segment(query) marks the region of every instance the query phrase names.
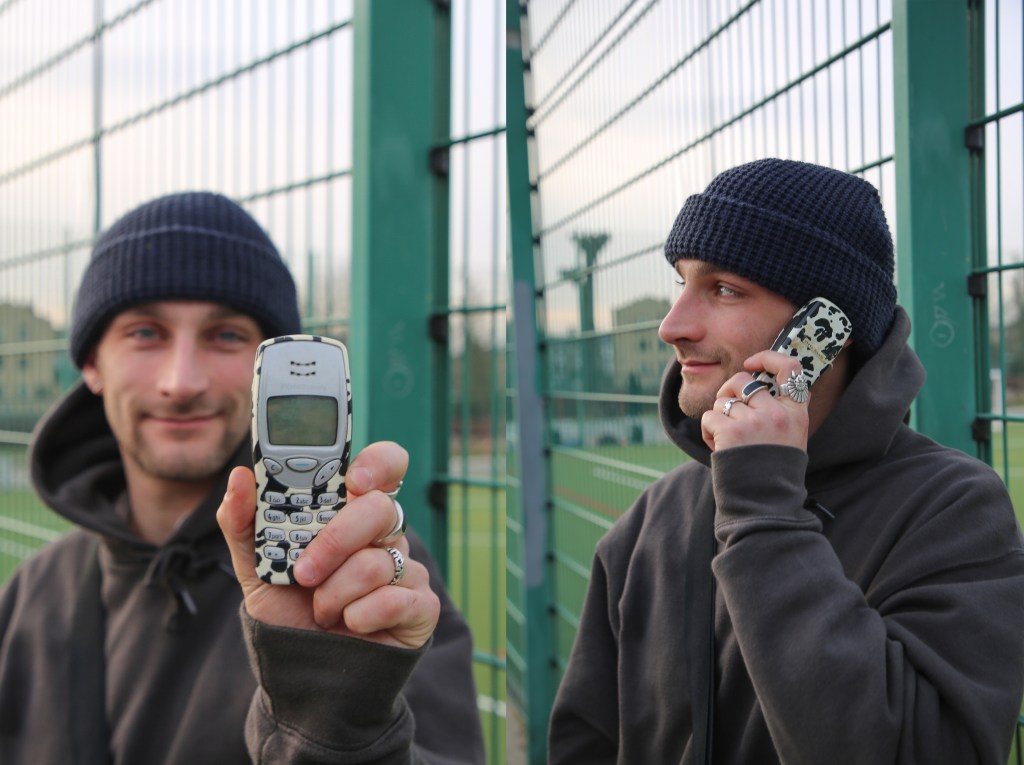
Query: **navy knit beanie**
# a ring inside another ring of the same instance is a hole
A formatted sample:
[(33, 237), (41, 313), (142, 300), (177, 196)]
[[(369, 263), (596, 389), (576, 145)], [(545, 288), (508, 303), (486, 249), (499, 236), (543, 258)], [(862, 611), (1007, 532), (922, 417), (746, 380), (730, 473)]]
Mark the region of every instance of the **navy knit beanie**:
[(664, 248), (671, 265), (684, 258), (710, 262), (776, 292), (799, 306), (818, 295), (835, 302), (849, 317), (853, 325), (853, 339), (868, 356), (880, 347), (893, 321), (896, 299), (893, 243), (876, 188), (859, 177), (830, 168), (790, 160), (763, 159), (733, 168), (718, 175), (703, 193), (689, 197), (677, 217)]
[(69, 352), (79, 369), (115, 315), (134, 304), (167, 299), (209, 300), (227, 305), (255, 318), (268, 337), (301, 332), (301, 324), (294, 282), (271, 239), (242, 207), (222, 195), (206, 192), (191, 192), (168, 195), (151, 201), (131, 211), (112, 225), (96, 242), (90, 262), (81, 281), (70, 327)]

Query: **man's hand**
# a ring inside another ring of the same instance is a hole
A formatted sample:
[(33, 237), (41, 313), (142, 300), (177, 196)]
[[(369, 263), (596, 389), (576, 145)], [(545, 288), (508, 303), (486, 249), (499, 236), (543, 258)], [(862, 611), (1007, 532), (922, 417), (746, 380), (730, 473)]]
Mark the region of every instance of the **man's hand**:
[(235, 572), (243, 591), (246, 610), (255, 619), (268, 624), (347, 635), (397, 647), (418, 648), (428, 640), (437, 623), (441, 603), (431, 589), (426, 567), (408, 557), (408, 542), (403, 538), (391, 544), (405, 556), (405, 575), (397, 585), (390, 585), (396, 569), (392, 555), (373, 541), (383, 538), (396, 524), (396, 510), (393, 500), (382, 492), (397, 487), (405, 472), (409, 457), (403, 448), (393, 442), (379, 442), (366, 447), (352, 462), (346, 475), (347, 503), (308, 546), (295, 565), (295, 577), (301, 586), (270, 585), (257, 578), (255, 567), (255, 527), (256, 485), (252, 470), (240, 467), (231, 472), (225, 496), (216, 517), (228, 544)]
[[(741, 399), (743, 387), (753, 379), (752, 374), (741, 372), (730, 378), (719, 390), (713, 408), (702, 415), (701, 421), (702, 437), (713, 452), (741, 445), (764, 444), (790, 445), (806, 451), (809, 427), (808, 403), (797, 403), (784, 394), (774, 397), (766, 390), (756, 393), (744, 403)], [(792, 372), (800, 373), (801, 367), (791, 356), (773, 351), (763, 351), (747, 359), (744, 365), (751, 373), (766, 371), (774, 375), (780, 384), (786, 381)], [(729, 399), (737, 399), (728, 409), (727, 415), (725, 409)]]

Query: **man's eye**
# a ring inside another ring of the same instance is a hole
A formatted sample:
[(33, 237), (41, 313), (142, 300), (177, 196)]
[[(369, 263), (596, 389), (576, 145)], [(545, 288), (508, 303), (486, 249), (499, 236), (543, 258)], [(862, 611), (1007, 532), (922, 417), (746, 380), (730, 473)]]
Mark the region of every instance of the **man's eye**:
[(241, 332), (231, 329), (223, 329), (215, 333), (216, 340), (223, 343), (242, 343), (246, 342), (246, 336)]
[(151, 340), (156, 338), (158, 334), (154, 328), (150, 327), (137, 327), (132, 329), (129, 333), (130, 336), (138, 340)]
[(720, 296), (734, 296), (738, 294), (734, 289), (725, 285), (718, 285), (717, 289)]

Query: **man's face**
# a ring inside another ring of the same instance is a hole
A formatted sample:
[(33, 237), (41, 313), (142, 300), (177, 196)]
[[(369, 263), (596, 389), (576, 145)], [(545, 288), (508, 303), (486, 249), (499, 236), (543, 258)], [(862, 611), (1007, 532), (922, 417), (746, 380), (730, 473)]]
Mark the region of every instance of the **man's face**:
[(698, 418), (713, 406), (718, 389), (733, 375), (743, 370), (743, 362), (753, 354), (769, 348), (798, 307), (776, 293), (707, 262), (683, 259), (675, 264), (682, 290), (660, 326), (659, 335), (663, 341), (673, 346), (681, 368), (682, 384), (679, 394), (680, 409), (689, 417)]
[(220, 472), (249, 430), (252, 370), (256, 348), (264, 337), (255, 319), (216, 303), (200, 301), (159, 301), (132, 307), (116, 316), (83, 366), (83, 376), (92, 391), (102, 393), (106, 417), (118, 442), (129, 478), (137, 476), (162, 482), (208, 481)]

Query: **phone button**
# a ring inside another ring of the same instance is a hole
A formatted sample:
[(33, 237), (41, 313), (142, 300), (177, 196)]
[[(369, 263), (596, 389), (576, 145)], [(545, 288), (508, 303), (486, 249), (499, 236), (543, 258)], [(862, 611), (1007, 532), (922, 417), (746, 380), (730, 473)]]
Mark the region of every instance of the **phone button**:
[(263, 458), (263, 464), (269, 475), (276, 475), (282, 472), (284, 468), (280, 463), (275, 460), (268, 458)]
[(337, 504), (339, 500), (338, 493), (334, 492), (322, 493), (317, 496), (317, 505), (333, 505)]
[(275, 528), (265, 528), (265, 539), (268, 541), (277, 542), (285, 540), (285, 533), (283, 530)]
[(300, 525), (306, 525), (312, 523), (313, 517), (311, 513), (307, 512), (295, 512), (290, 515), (290, 521), (295, 524)]
[(322, 466), (317, 473), (313, 481), (314, 485), (321, 485), (326, 483), (338, 470), (340, 466), (340, 459), (333, 459)]
[(312, 541), (313, 535), (311, 531), (307, 530), (294, 530), (289, 533), (289, 539), (293, 542), (299, 544), (307, 544)]
[(319, 463), (317, 459), (310, 457), (294, 457), (286, 460), (286, 463), (288, 467), (298, 472), (307, 472), (314, 469)]
[(312, 504), (313, 496), (306, 494), (295, 494), (288, 497), (290, 504), (294, 506), (308, 506)]
[(270, 523), (282, 523), (286, 521), (287, 517), (283, 511), (279, 510), (267, 509), (264, 513), (265, 520)]
[(325, 510), (319, 512), (316, 518), (318, 523), (326, 523), (335, 517), (337, 511), (333, 510)]
[(267, 491), (264, 494), (264, 500), (271, 505), (278, 505), (285, 504), (286, 500), (285, 495), (279, 492)]
[(303, 551), (301, 548), (294, 548), (288, 551), (288, 556), (290, 560), (295, 561), (299, 558)]
[(286, 553), (285, 549), (276, 546), (266, 547), (262, 550), (265, 557), (271, 560), (284, 560)]

